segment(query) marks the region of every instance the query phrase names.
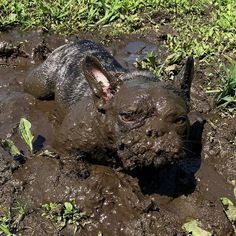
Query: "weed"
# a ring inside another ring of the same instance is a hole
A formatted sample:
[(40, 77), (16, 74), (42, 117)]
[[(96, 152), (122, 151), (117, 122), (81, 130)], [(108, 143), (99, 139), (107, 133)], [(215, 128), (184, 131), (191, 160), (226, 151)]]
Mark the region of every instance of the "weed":
[(217, 1), (217, 0), (212, 3), (211, 1), (207, 1), (204, 3), (208, 3), (208, 8), (211, 7), (212, 11), (205, 9), (208, 15), (203, 17), (195, 14), (191, 14), (186, 16), (182, 18), (178, 18), (171, 23), (172, 27), (177, 31), (177, 34), (168, 34), (167, 45), (169, 49), (171, 54), (174, 54), (174, 61), (176, 62), (182, 59), (188, 55), (193, 55), (194, 57), (208, 62), (212, 60), (214, 56), (220, 56), (230, 51), (234, 54), (235, 50), (236, 33), (236, 29), (234, 26), (236, 23), (235, 17), (236, 11), (236, 2), (231, 0), (223, 1)]
[(62, 0), (52, 1), (34, 0), (30, 1), (24, 0), (20, 1), (14, 0), (2, 0), (0, 3), (0, 28), (4, 29), (10, 26), (20, 24), (26, 29), (36, 26), (40, 26), (52, 30), (58, 31), (67, 30), (67, 32), (73, 32), (79, 29), (84, 29), (105, 25), (117, 21), (122, 22), (124, 27), (131, 26), (130, 28), (136, 29), (137, 23), (142, 15), (144, 10), (148, 13), (165, 8), (172, 12), (183, 14), (194, 12), (197, 14), (201, 12), (207, 0), (200, 0), (195, 3), (188, 0), (165, 0), (167, 1), (159, 0), (101, 0), (68, 0), (70, 1)]
[(155, 75), (159, 76), (161, 71), (162, 65), (157, 54), (155, 52), (151, 51), (152, 52), (147, 53), (146, 57), (144, 59), (140, 60), (136, 60), (136, 62), (135, 64), (138, 69), (144, 70), (148, 70), (152, 71)]
[(216, 95), (216, 103), (219, 109), (226, 111), (232, 112), (236, 111), (235, 105), (236, 103), (236, 65), (234, 62), (229, 68), (225, 68), (225, 71), (224, 76), (221, 76), (221, 84), (219, 89), (211, 90), (207, 91), (207, 93), (215, 93)]
[[(224, 211), (227, 217), (232, 224), (233, 227), (236, 234), (236, 228), (235, 224), (236, 220), (236, 207), (232, 202), (231, 200), (225, 197), (223, 197), (222, 196), (221, 201), (224, 207)], [(234, 196), (236, 200), (236, 187), (234, 187)], [(235, 186), (235, 182), (234, 180), (234, 184)]]
[(33, 141), (34, 137), (31, 132), (31, 124), (27, 119), (23, 118), (21, 118), (19, 126), (19, 131), (22, 138), (28, 146), (30, 150), (31, 154), (33, 154)]
[(88, 220), (88, 217), (85, 212), (81, 211), (76, 205), (74, 200), (69, 202), (61, 203), (57, 203), (51, 202), (47, 204), (42, 205), (43, 213), (42, 215), (51, 220), (55, 223), (59, 231), (63, 229), (67, 224), (72, 224), (74, 227), (74, 234), (78, 229), (79, 227), (83, 227), (87, 224), (92, 223), (90, 222), (92, 221)]
[[(22, 139), (28, 147), (30, 151), (31, 155), (40, 157), (41, 156), (45, 156), (54, 158), (58, 155), (57, 154), (48, 150), (33, 150), (33, 141), (34, 137), (31, 131), (31, 127), (32, 127), (31, 123), (26, 119), (25, 118), (21, 118), (20, 121), (18, 128)], [(6, 139), (1, 140), (1, 143), (4, 149), (9, 152), (10, 155), (16, 158), (24, 158), (22, 150), (21, 153), (14, 143), (10, 138), (11, 135), (8, 135)]]
[(11, 232), (11, 222), (9, 214), (2, 216), (0, 216), (0, 235), (5, 235), (10, 236), (14, 235)]
[(10, 210), (8, 211), (3, 215), (1, 216), (0, 214), (0, 235), (4, 235), (11, 236), (15, 235), (16, 230), (18, 225), (23, 218), (25, 214), (25, 206), (21, 205), (22, 204), (17, 203), (17, 205), (14, 210), (15, 210), (15, 218), (14, 220), (10, 213)]
[(10, 153), (11, 156), (16, 157), (20, 156), (21, 154), (19, 150), (16, 146), (13, 141), (8, 138), (5, 139), (1, 141), (2, 143), (3, 148)]
[(93, 0), (89, 1), (83, 0), (73, 0), (65, 1), (67, 0), (48, 1), (46, 2), (41, 0), (39, 1), (34, 0), (29, 2), (29, 1), (24, 0), (20, 2), (15, 0), (11, 1), (7, 0), (3, 0), (0, 5), (0, 9), (1, 11), (0, 16), (1, 28), (5, 28), (10, 25), (20, 24), (25, 28), (30, 28), (34, 26), (42, 26), (45, 28), (60, 31), (66, 29), (69, 31), (73, 31), (78, 29), (85, 29), (93, 25), (104, 25), (115, 21), (118, 19), (124, 22), (125, 21), (133, 17), (141, 8), (144, 5), (151, 9), (151, 7), (155, 8), (154, 0), (148, 0), (145, 4), (143, 0), (136, 1), (124, 0), (115, 0), (111, 1), (107, 0), (99, 1), (101, 0)]
[(158, 79), (167, 81), (172, 80), (173, 80), (175, 75), (180, 71), (180, 69), (179, 65), (175, 64), (172, 63), (172, 55), (168, 56), (163, 62), (156, 53), (152, 51), (147, 54), (145, 58), (141, 60), (137, 60), (135, 64), (138, 69), (145, 70), (150, 70)]
[(217, 97), (216, 99), (218, 107), (223, 109), (227, 108), (231, 108), (231, 111), (235, 110), (236, 100), (236, 64), (234, 64), (228, 69), (226, 69), (226, 76), (222, 78), (222, 85), (218, 92), (217, 93)]
[(212, 233), (201, 228), (202, 227), (200, 222), (197, 220), (191, 220), (189, 221), (182, 226), (183, 229), (187, 232), (194, 236), (201, 236), (199, 235), (209, 236), (213, 235)]

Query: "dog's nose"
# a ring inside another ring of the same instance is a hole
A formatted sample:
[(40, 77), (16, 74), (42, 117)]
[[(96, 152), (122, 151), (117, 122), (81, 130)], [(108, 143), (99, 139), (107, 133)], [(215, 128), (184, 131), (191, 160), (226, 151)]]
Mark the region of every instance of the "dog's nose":
[(146, 130), (146, 136), (149, 137), (159, 137), (163, 136), (166, 132), (164, 129), (160, 129), (156, 130), (149, 128), (147, 129)]
[(147, 137), (160, 137), (164, 135), (164, 134), (168, 132), (168, 126), (166, 122), (165, 122), (161, 119), (157, 119), (153, 120), (149, 123), (147, 129), (146, 127), (146, 132), (145, 132)]

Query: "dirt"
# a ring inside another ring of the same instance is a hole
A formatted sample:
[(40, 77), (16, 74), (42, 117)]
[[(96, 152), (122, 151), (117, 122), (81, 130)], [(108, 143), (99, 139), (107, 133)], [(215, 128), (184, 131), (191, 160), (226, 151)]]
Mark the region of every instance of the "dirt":
[[(52, 149), (54, 137), (55, 107), (53, 101), (39, 101), (23, 91), (22, 83), (27, 73), (44, 60), (50, 51), (63, 44), (68, 40), (75, 40), (75, 35), (67, 38), (38, 31), (22, 32), (16, 29), (0, 34), (0, 42), (4, 41), (16, 46), (21, 42), (20, 50), (29, 56), (25, 57), (17, 55), (0, 58), (0, 138), (4, 139), (9, 134), (19, 149), (28, 157), (23, 160), (11, 157), (5, 150), (0, 149), (0, 182), (1, 188), (0, 195), (1, 215), (9, 208), (13, 218), (18, 216), (15, 210), (16, 203), (26, 206), (24, 217), (19, 221), (15, 230), (17, 235), (73, 235), (74, 228), (70, 225), (59, 232), (52, 221), (42, 216), (42, 204), (53, 202), (62, 203), (69, 200), (74, 199), (80, 209), (86, 212), (91, 222), (85, 226), (78, 229), (76, 235), (98, 235), (99, 231), (106, 235), (163, 235), (187, 235), (181, 227), (189, 219), (199, 219), (202, 223), (204, 228), (219, 236), (234, 235), (232, 226), (224, 213), (220, 198), (227, 197), (234, 201), (233, 186), (229, 183), (236, 178), (236, 146), (232, 143), (236, 135), (236, 125), (235, 118), (223, 117), (214, 107), (213, 98), (208, 96), (203, 89), (206, 83), (205, 76), (206, 71), (196, 65), (196, 73), (192, 88), (191, 101), (192, 111), (190, 115), (192, 122), (192, 128), (199, 132), (199, 143), (195, 143), (193, 148), (194, 152), (189, 152), (188, 158), (174, 165), (169, 165), (156, 169), (146, 169), (134, 176), (108, 166), (81, 162), (77, 157), (64, 154)], [(136, 58), (142, 59), (147, 52), (155, 50), (161, 55), (165, 53), (161, 41), (155, 41), (153, 35), (129, 35), (116, 39), (105, 41), (105, 46), (118, 60), (124, 66), (133, 69)], [(26, 117), (32, 124), (32, 130), (36, 140), (35, 144), (38, 149), (43, 148), (57, 152), (54, 157), (34, 155), (30, 155), (26, 146), (21, 139), (17, 128), (21, 117)], [(82, 34), (77, 37), (101, 41), (100, 37), (96, 35)], [(206, 120), (203, 130), (197, 121)]]

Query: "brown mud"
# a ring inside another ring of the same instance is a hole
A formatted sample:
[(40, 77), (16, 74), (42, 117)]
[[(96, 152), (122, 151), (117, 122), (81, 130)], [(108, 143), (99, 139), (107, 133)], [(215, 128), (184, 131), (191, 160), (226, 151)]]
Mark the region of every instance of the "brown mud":
[[(14, 211), (16, 204), (26, 205), (25, 215), (18, 223), (16, 229), (16, 235), (73, 235), (73, 227), (69, 226), (59, 232), (53, 222), (42, 216), (41, 206), (46, 203), (53, 202), (61, 203), (73, 199), (82, 210), (90, 217), (91, 223), (79, 229), (75, 235), (98, 235), (99, 230), (105, 235), (141, 235), (187, 235), (181, 227), (188, 219), (199, 219), (202, 223), (204, 228), (212, 232), (216, 235), (234, 235), (232, 226), (225, 215), (220, 201), (220, 197), (228, 197), (233, 201), (233, 188), (230, 182), (236, 178), (236, 148), (232, 141), (236, 135), (236, 125), (235, 118), (222, 118), (214, 107), (213, 99), (207, 96), (203, 89), (205, 85), (205, 70), (197, 67), (192, 89), (192, 107), (191, 120), (206, 119), (203, 131), (199, 127), (195, 127), (200, 133), (199, 140), (202, 135), (202, 150), (197, 143), (195, 153), (190, 153), (188, 158), (175, 165), (169, 165), (156, 170), (144, 170), (136, 178), (111, 167), (95, 164), (86, 164), (77, 160), (75, 156), (67, 156), (60, 153), (54, 157), (42, 156), (32, 156), (22, 160), (16, 160), (0, 148), (0, 213), (9, 208), (13, 217), (17, 217)], [(65, 43), (65, 38), (55, 35), (46, 34), (40, 31), (23, 32), (16, 30), (0, 34), (0, 40), (17, 45), (22, 42), (20, 49), (29, 57), (7, 55), (0, 58), (0, 138), (4, 140), (9, 134), (16, 145), (26, 156), (30, 156), (25, 145), (20, 138), (17, 128), (21, 117), (26, 117), (32, 124), (32, 130), (37, 141), (37, 147), (52, 150), (51, 146), (54, 139), (54, 132), (55, 112), (54, 103), (50, 101), (38, 101), (30, 95), (23, 92), (22, 84), (27, 73), (31, 70), (55, 48)], [(105, 46), (118, 60), (122, 65), (132, 70), (136, 58), (142, 59), (147, 52), (155, 50), (161, 55), (165, 53), (159, 41), (154, 40), (154, 34), (125, 36), (107, 41)], [(80, 39), (86, 38), (101, 41), (98, 37), (83, 34)], [(66, 40), (74, 40), (76, 36), (71, 36)]]

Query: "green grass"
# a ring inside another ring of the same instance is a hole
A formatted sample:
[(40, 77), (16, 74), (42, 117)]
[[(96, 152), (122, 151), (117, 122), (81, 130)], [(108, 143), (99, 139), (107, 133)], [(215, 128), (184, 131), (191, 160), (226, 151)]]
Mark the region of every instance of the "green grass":
[(232, 111), (235, 111), (236, 109), (236, 64), (234, 64), (228, 69), (226, 69), (226, 76), (222, 78), (222, 83), (221, 87), (217, 92), (217, 96), (216, 100), (218, 107), (222, 109), (226, 109), (226, 108)]
[(9, 215), (3, 215), (5, 216), (0, 216), (0, 235), (5, 235), (9, 236), (13, 235), (11, 231), (11, 221)]
[(168, 35), (167, 46), (169, 47), (170, 53), (173, 53), (173, 63), (189, 55), (193, 55), (195, 58), (199, 58), (200, 60), (211, 61), (212, 58), (219, 57), (224, 53), (228, 53), (232, 56), (234, 56), (236, 51), (235, 45), (236, 39), (236, 16), (236, 1), (232, 0), (219, 1), (208, 1), (211, 2), (215, 2), (215, 4), (210, 5), (203, 16), (192, 15), (188, 15), (183, 18), (178, 18), (171, 23), (172, 27), (178, 32), (174, 35)]
[(195, 1), (187, 0), (89, 0), (47, 0), (49, 1), (35, 0), (30, 1), (26, 0), (19, 1), (17, 0), (0, 0), (0, 28), (2, 30), (15, 25), (20, 25), (23, 29), (27, 29), (35, 27), (41, 27), (47, 30), (66, 33), (74, 33), (80, 30), (90, 30), (109, 25), (111, 35), (115, 36), (125, 32), (130, 32), (150, 26), (155, 30), (162, 22), (153, 23), (151, 14), (163, 11), (167, 14), (174, 14), (173, 20), (169, 24), (177, 33), (168, 35), (167, 46), (171, 54), (173, 54), (173, 63), (177, 62), (181, 59), (190, 54), (200, 59), (204, 59), (230, 51), (235, 52), (236, 30), (236, 1), (232, 0), (199, 0)]
[(215, 55), (220, 55), (231, 50), (235, 53), (236, 30), (236, 1), (232, 0), (199, 0), (195, 1), (187, 0), (89, 0), (47, 0), (49, 1), (35, 0), (30, 1), (26, 0), (19, 1), (17, 0), (0, 0), (0, 28), (2, 30), (15, 25), (19, 25), (24, 29), (28, 29), (34, 27), (41, 27), (48, 30), (66, 33), (78, 32), (78, 30), (88, 30), (96, 29), (103, 26), (110, 25), (111, 35), (117, 35), (124, 32), (131, 32), (148, 26), (149, 23), (155, 29), (164, 22), (152, 23), (152, 14), (163, 11), (167, 14), (174, 14), (173, 20), (169, 24), (177, 33), (168, 35), (167, 46), (171, 54), (173, 54), (173, 63), (190, 54), (201, 59), (206, 59)]
[[(123, 33), (140, 32), (147, 30), (157, 31), (161, 27), (172, 29), (167, 32), (167, 38), (164, 43), (168, 51), (168, 57), (162, 61), (153, 54), (149, 54), (143, 62), (137, 62), (138, 67), (142, 69), (149, 69), (156, 75), (171, 78), (178, 72), (179, 66), (183, 61), (186, 56), (192, 55), (200, 64), (210, 68), (213, 62), (215, 67), (225, 63), (225, 57), (236, 59), (236, 0), (140, 0), (52, 0), (45, 1), (39, 0), (24, 0), (20, 1), (16, 0), (0, 0), (0, 30), (4, 30), (14, 26), (18, 25), (23, 29), (31, 29), (37, 27), (43, 28), (45, 30), (67, 34), (76, 33), (82, 30), (95, 30), (109, 36), (118, 36)], [(217, 103), (223, 106), (224, 102), (224, 98), (228, 98), (223, 92), (217, 97)], [(233, 81), (229, 82), (228, 86), (222, 79), (222, 91), (227, 90), (227, 87), (232, 86)], [(227, 105), (235, 102), (235, 95), (230, 95), (230, 101), (226, 101)], [(214, 78), (219, 78), (215, 74)], [(165, 15), (169, 20), (166, 20)]]
[(85, 212), (81, 211), (76, 205), (74, 200), (72, 201), (61, 203), (56, 203), (52, 202), (42, 205), (42, 209), (43, 211), (42, 216), (43, 216), (55, 223), (56, 226), (59, 232), (61, 230), (68, 224), (70, 224), (74, 226), (74, 234), (78, 229), (79, 227), (83, 227), (86, 225), (91, 223), (91, 222)]
[[(4, 215), (0, 215), (0, 235), (4, 235), (9, 236), (17, 235), (15, 233), (19, 224), (22, 220), (25, 214), (25, 211), (26, 205), (23, 205), (18, 202), (17, 201), (15, 208), (13, 209), (15, 212), (15, 218), (14, 216), (13, 218), (11, 213), (10, 215), (10, 210), (7, 210), (5, 214)], [(14, 220), (12, 219), (14, 218)]]
[(26, 0), (19, 1), (15, 0), (1, 0), (0, 5), (0, 28), (4, 29), (10, 26), (20, 24), (22, 27), (27, 29), (36, 26), (43, 27), (50, 30), (61, 31), (66, 29), (69, 32), (73, 32), (79, 29), (87, 29), (92, 26), (105, 25), (116, 21), (119, 22), (126, 23), (126, 26), (130, 24), (134, 26), (142, 21), (141, 16), (143, 13), (143, 8), (147, 14), (148, 13), (165, 8), (174, 11), (183, 13), (194, 12), (200, 12), (202, 9), (206, 0), (198, 1), (198, 4), (194, 4), (187, 0), (178, 0), (174, 1), (170, 0), (165, 1), (161, 0), (89, 0), (58, 0), (54, 1), (50, 0), (46, 1), (38, 0), (34, 0), (30, 1)]
[[(206, 92), (209, 93), (215, 94), (215, 101), (218, 108), (219, 109), (229, 114), (233, 114), (234, 115), (236, 111), (236, 63), (231, 61), (231, 65), (227, 68), (224, 67), (224, 72), (221, 73), (220, 80), (220, 84), (217, 89), (209, 90)], [(235, 140), (232, 142), (234, 145)]]

